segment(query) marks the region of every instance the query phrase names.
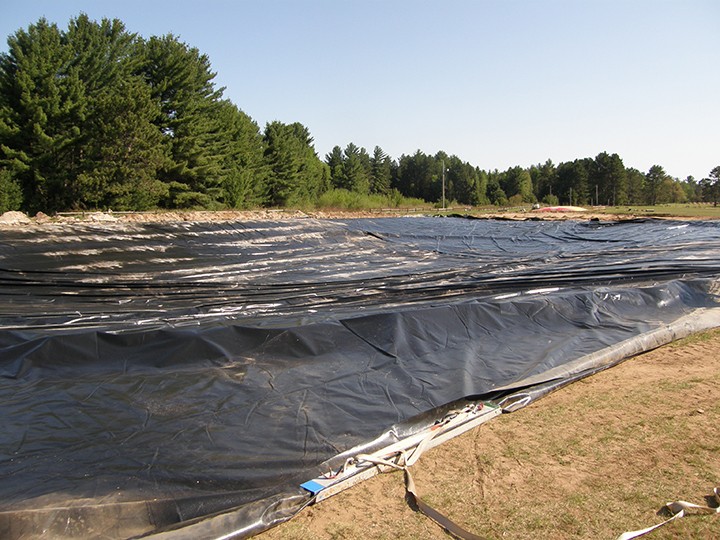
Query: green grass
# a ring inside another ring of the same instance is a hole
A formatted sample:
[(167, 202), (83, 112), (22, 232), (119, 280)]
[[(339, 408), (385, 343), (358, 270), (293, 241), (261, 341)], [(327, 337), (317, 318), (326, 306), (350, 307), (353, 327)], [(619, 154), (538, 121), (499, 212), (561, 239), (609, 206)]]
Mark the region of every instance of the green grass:
[(688, 345), (695, 344), (699, 344), (714, 340), (720, 337), (720, 329), (713, 329), (708, 331), (691, 335), (671, 343), (667, 347), (672, 350), (682, 348)]
[(345, 189), (332, 189), (312, 200), (304, 199), (292, 200), (288, 202), (288, 209), (299, 209), (304, 211), (323, 210), (353, 211), (360, 212), (364, 211), (397, 210), (407, 209), (428, 211), (432, 210), (432, 205), (420, 199), (415, 199), (408, 197), (403, 197), (396, 189), (387, 195), (365, 195)]
[(720, 218), (720, 206), (716, 207), (711, 204), (701, 203), (690, 203), (686, 204), (663, 204), (652, 206), (633, 205), (606, 207), (599, 209), (591, 208), (595, 212), (617, 215), (622, 214), (631, 214), (639, 216), (658, 217), (681, 217), (704, 218)]
[[(720, 206), (716, 207), (708, 203), (689, 203), (685, 204), (661, 204), (652, 206), (642, 205), (603, 206), (599, 207), (585, 206), (589, 213), (596, 214), (606, 214), (610, 216), (621, 216), (632, 215), (640, 217), (677, 217), (705, 219), (720, 219)], [(513, 213), (526, 212), (530, 215), (534, 215), (530, 204), (514, 207), (503, 207), (491, 206), (475, 207), (469, 213), (473, 215), (480, 215), (502, 213)], [(537, 214), (540, 218), (543, 214)]]

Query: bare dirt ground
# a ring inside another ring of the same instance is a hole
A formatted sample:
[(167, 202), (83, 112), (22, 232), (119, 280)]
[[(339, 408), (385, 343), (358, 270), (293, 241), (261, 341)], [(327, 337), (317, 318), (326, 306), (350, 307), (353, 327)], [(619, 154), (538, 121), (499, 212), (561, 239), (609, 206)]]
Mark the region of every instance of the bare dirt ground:
[[(489, 539), (614, 539), (623, 532), (647, 527), (666, 519), (656, 513), (667, 502), (681, 499), (704, 505), (714, 486), (720, 486), (720, 330), (651, 351), (558, 391), (517, 412), (503, 415), (425, 454), (412, 469), (422, 498), (465, 528)], [(429, 519), (412, 510), (405, 501), (402, 474), (394, 472), (374, 478), (305, 510), (292, 520), (260, 536), (268, 540), (331, 539), (449, 538), (447, 534)], [(688, 516), (650, 534), (649, 539), (720, 539), (720, 514), (704, 516)]]
[[(321, 210), (306, 212), (298, 210), (261, 209), (242, 211), (233, 210), (225, 211), (168, 211), (146, 212), (83, 212), (65, 213), (50, 217), (42, 212), (32, 217), (20, 212), (7, 212), (0, 217), (0, 228), (21, 225), (41, 225), (51, 223), (101, 223), (124, 222), (134, 223), (183, 222), (214, 222), (237, 221), (281, 220), (311, 218), (316, 219), (343, 219), (369, 217), (399, 217), (411, 215), (437, 215), (441, 213), (428, 210), (373, 210), (359, 211)], [(473, 217), (485, 219), (562, 221), (569, 220), (587, 220), (614, 221), (638, 218), (632, 213), (616, 215), (588, 212), (498, 212), (480, 214)], [(447, 210), (444, 215), (459, 215)]]
[(246, 210), (200, 211), (186, 210), (139, 212), (101, 212), (97, 211), (77, 212), (68, 212), (50, 216), (41, 212), (32, 217), (20, 212), (12, 211), (0, 215), (0, 230), (15, 227), (19, 225), (32, 226), (69, 223), (96, 224), (119, 222), (126, 223), (211, 222), (239, 222), (272, 220), (281, 221), (295, 219), (342, 219), (417, 216), (427, 215), (466, 216), (478, 219), (497, 219), (513, 221), (538, 220), (551, 221), (618, 221), (651, 218), (655, 219), (700, 220), (717, 219), (716, 215), (706, 209), (695, 215), (674, 215), (671, 208), (668, 214), (649, 214), (645, 211), (635, 212), (629, 207), (627, 213), (611, 214), (590, 210), (582, 212), (560, 211), (553, 212), (543, 211), (517, 211), (517, 209), (501, 209), (491, 212), (469, 208), (449, 208), (444, 210), (424, 208), (401, 208), (399, 209), (341, 210), (325, 209), (321, 210), (305, 211), (294, 209), (264, 209)]

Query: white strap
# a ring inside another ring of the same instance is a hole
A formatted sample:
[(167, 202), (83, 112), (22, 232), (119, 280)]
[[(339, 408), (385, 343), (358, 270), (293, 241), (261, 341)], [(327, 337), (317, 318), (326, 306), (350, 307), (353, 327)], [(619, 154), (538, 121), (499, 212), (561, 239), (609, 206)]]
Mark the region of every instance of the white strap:
[(688, 514), (720, 514), (720, 488), (717, 487), (713, 489), (714, 497), (719, 507), (713, 507), (698, 505), (684, 501), (677, 501), (665, 504), (665, 506), (673, 515), (672, 517), (663, 522), (648, 528), (634, 531), (626, 532), (619, 536), (617, 540), (631, 540), (649, 533), (675, 520), (683, 517)]

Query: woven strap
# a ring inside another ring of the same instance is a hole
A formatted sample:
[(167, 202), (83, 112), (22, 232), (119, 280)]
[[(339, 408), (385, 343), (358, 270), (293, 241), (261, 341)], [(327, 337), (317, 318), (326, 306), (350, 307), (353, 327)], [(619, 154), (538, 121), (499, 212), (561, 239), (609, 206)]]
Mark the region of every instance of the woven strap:
[(664, 506), (673, 516), (663, 522), (648, 528), (634, 531), (626, 532), (619, 536), (617, 540), (631, 540), (649, 533), (675, 520), (691, 514), (720, 514), (720, 488), (716, 487), (713, 491), (714, 498), (718, 506), (713, 507), (698, 505), (684, 501), (677, 501), (668, 503)]
[[(407, 465), (404, 454), (399, 455), (400, 463), (396, 463), (392, 461), (368, 455), (362, 454), (357, 456), (357, 461), (366, 461), (379, 466), (384, 466), (392, 469), (404, 471), (405, 485), (406, 493), (412, 504), (418, 508), (418, 510), (441, 526), (448, 532), (454, 536), (462, 540), (487, 540), (464, 529), (446, 516), (429, 505), (419, 496), (417, 488)], [(414, 457), (413, 462), (419, 457), (417, 451), (410, 457)]]

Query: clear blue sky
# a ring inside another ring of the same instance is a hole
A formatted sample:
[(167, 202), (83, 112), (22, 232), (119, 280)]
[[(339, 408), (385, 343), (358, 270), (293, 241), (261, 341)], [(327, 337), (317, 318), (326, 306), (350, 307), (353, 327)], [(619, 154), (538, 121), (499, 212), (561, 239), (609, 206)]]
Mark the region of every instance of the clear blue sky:
[(64, 29), (71, 18), (85, 11), (92, 19), (120, 18), (129, 30), (146, 37), (171, 33), (208, 55), (227, 96), (263, 127), (268, 121), (300, 122), (309, 128), (321, 159), (334, 146), (352, 142), (371, 151), (377, 144), (395, 159), (418, 150), (432, 154), (442, 149), (484, 169), (527, 166), (552, 159), (554, 163), (616, 151), (627, 166), (646, 171), (655, 163), (677, 178), (705, 177), (720, 161), (720, 0), (437, 0), (432, 2), (419, 0), (202, 0), (5, 0), (0, 10), (0, 33), (4, 38), (44, 16)]

